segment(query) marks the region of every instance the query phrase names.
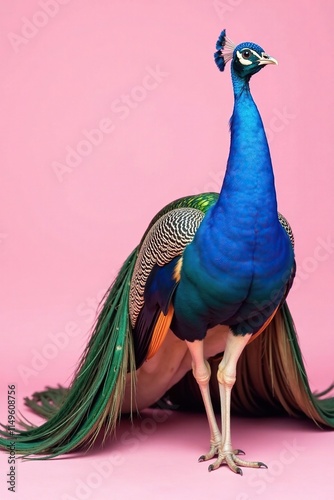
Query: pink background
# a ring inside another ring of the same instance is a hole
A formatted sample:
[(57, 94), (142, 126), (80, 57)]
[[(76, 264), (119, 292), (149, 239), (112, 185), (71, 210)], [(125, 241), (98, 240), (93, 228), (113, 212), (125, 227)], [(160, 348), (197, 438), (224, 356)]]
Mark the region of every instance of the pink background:
[[(93, 322), (97, 302), (127, 255), (138, 242), (152, 216), (166, 203), (183, 195), (220, 188), (228, 151), (228, 121), (233, 106), (229, 71), (220, 75), (211, 58), (222, 27), (235, 43), (250, 40), (258, 43), (279, 61), (279, 66), (267, 68), (252, 80), (252, 90), (268, 132), (275, 171), (280, 211), (288, 218), (295, 232), (298, 278), (288, 300), (296, 323), (312, 389), (321, 389), (333, 381), (333, 319), (334, 249), (333, 144), (334, 116), (332, 23), (334, 6), (330, 0), (299, 2), (253, 0), (189, 1), (73, 0), (25, 0), (0, 3), (1, 115), (0, 256), (1, 288), (0, 421), (6, 421), (6, 395), (8, 383), (17, 383), (18, 410), (23, 408), (23, 397), (49, 384), (68, 383)], [(247, 449), (247, 457), (262, 460), (272, 466), (268, 471), (246, 470), (242, 479), (223, 469), (208, 475), (205, 464), (196, 464), (197, 457), (206, 450), (208, 435), (205, 416), (167, 415), (162, 423), (151, 414), (138, 436), (129, 441), (120, 439), (101, 453), (76, 459), (18, 464), (17, 498), (125, 498), (203, 498), (218, 494), (236, 500), (293, 498), (294, 492), (303, 490), (303, 498), (333, 499), (332, 474), (333, 433), (322, 432), (300, 421), (233, 419), (234, 445)], [(7, 499), (5, 476), (6, 457), (1, 455), (0, 496)], [(79, 150), (70, 167), (66, 166), (66, 156), (75, 149)], [(128, 424), (123, 422), (119, 436), (132, 432)], [(100, 460), (110, 460), (103, 478)], [(91, 485), (80, 491), (81, 482)], [(68, 171), (60, 173), (60, 162)]]

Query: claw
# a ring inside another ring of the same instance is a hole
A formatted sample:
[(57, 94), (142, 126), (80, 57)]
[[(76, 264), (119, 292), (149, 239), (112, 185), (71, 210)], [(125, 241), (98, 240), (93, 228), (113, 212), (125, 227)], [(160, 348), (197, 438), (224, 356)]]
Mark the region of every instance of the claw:
[(240, 449), (237, 449), (233, 451), (233, 454), (238, 455), (245, 455), (245, 452), (244, 451)]
[(218, 456), (218, 445), (216, 444), (212, 444), (211, 442), (211, 446), (210, 449), (208, 453), (204, 455), (202, 455), (198, 458), (198, 462), (201, 462), (206, 461)]
[[(253, 462), (242, 460), (236, 456), (239, 454), (246, 454), (241, 450), (236, 449), (232, 452), (223, 452), (219, 453), (218, 457), (213, 464), (208, 467), (208, 471), (210, 472), (217, 469), (223, 465), (227, 465), (233, 472), (242, 476), (243, 475), (243, 471), (241, 467), (262, 468), (268, 468), (267, 465), (262, 462)], [(207, 455), (202, 455), (198, 461), (202, 461), (207, 460)]]
[(208, 467), (208, 471), (210, 472), (217, 469), (221, 466), (226, 464), (226, 462), (222, 460), (224, 459), (217, 458), (217, 460), (212, 464)]

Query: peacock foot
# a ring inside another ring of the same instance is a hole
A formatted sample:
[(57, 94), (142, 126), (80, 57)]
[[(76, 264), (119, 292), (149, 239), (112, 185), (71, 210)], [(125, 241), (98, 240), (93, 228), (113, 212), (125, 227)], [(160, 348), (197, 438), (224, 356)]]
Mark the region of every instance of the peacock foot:
[[(221, 446), (221, 443), (217, 444), (213, 443), (211, 443), (210, 449), (208, 453), (199, 457), (198, 462), (201, 462), (206, 461), (219, 456), (219, 450)], [(232, 451), (233, 456), (234, 455), (245, 455), (245, 451), (238, 449), (236, 449)]]
[[(238, 450), (224, 451), (219, 451), (218, 456), (215, 462), (208, 467), (209, 472), (218, 469), (222, 465), (226, 464), (232, 471), (238, 474), (243, 475), (241, 467), (260, 468), (267, 468), (266, 464), (262, 462), (254, 461), (247, 461), (240, 459), (237, 455), (245, 454), (242, 450), (236, 449)], [(204, 461), (203, 456), (199, 458), (203, 458)]]

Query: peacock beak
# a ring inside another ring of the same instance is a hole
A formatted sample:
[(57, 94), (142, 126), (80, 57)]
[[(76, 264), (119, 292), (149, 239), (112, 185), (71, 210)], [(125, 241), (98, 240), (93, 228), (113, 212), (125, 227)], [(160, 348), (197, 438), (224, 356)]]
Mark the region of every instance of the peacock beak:
[(278, 61), (274, 58), (263, 52), (259, 60), (258, 64), (261, 65), (274, 64), (278, 65)]

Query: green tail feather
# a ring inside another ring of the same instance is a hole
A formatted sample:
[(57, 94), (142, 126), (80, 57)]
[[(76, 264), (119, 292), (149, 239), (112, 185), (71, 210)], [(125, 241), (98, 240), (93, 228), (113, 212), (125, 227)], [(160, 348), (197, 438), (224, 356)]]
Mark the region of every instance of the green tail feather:
[(43, 454), (50, 458), (72, 451), (84, 444), (92, 444), (105, 423), (107, 432), (114, 429), (120, 416), (127, 372), (134, 370), (134, 357), (128, 309), (130, 282), (137, 254), (136, 248), (123, 265), (115, 281), (107, 293), (105, 301), (90, 339), (69, 389), (56, 388), (33, 394), (32, 399), (26, 399), (26, 404), (38, 414), (49, 419), (39, 427), (24, 423), (25, 430), (16, 429), (13, 435), (6, 430), (0, 430), (0, 448), (7, 449), (7, 440), (15, 441), (16, 452), (25, 456)]
[(334, 384), (333, 384), (325, 390), (319, 393), (312, 393), (309, 384), (301, 352), (296, 334), (294, 323), (287, 305), (286, 302), (282, 308), (282, 316), (287, 333), (293, 356), (298, 368), (298, 373), (303, 383), (306, 396), (309, 400), (315, 411), (315, 416), (312, 410), (310, 416), (318, 423), (333, 427), (334, 427), (334, 397), (329, 397), (325, 399), (321, 399), (322, 397), (327, 395), (333, 388)]
[(252, 343), (247, 347), (242, 355), (238, 368), (237, 380), (234, 397), (235, 406), (238, 412), (243, 409), (254, 415), (269, 414), (278, 414), (284, 412), (297, 417), (303, 415), (313, 420), (317, 425), (334, 427), (334, 397), (322, 398), (334, 387), (332, 386), (318, 394), (312, 393), (309, 383), (301, 351), (299, 345), (297, 333), (286, 301), (264, 332)]
[(29, 407), (33, 412), (42, 417), (49, 420), (52, 416), (56, 414), (61, 407), (69, 393), (69, 389), (58, 385), (58, 387), (56, 388), (47, 387), (44, 391), (34, 393), (31, 398), (26, 397), (24, 400), (27, 407)]
[[(262, 334), (245, 348), (238, 361), (236, 382), (232, 392), (232, 411), (244, 416), (263, 416), (288, 414), (297, 417), (306, 416), (322, 427), (326, 426), (334, 428), (334, 397), (323, 398), (333, 389), (334, 385), (319, 393), (312, 393), (308, 380), (294, 324), (286, 301), (279, 310), (272, 321)], [(168, 391), (168, 398), (182, 410), (203, 410), (202, 399), (199, 388), (191, 372), (187, 372), (183, 379)], [(212, 376), (210, 382), (210, 389), (214, 406), (217, 412), (220, 408), (220, 397), (219, 388), (216, 377)], [(212, 374), (217, 373), (221, 355), (209, 359)]]

